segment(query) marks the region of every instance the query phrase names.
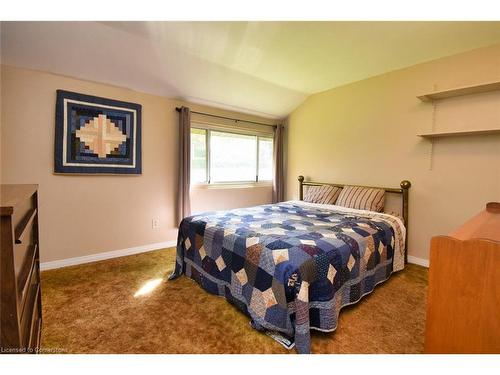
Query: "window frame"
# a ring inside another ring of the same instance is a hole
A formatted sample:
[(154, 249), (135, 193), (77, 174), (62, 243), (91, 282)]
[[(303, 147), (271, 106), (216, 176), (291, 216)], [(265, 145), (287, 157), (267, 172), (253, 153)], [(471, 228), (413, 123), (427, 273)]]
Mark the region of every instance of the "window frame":
[[(272, 186), (273, 179), (267, 180), (259, 180), (259, 157), (260, 139), (270, 139), (273, 143), (273, 154), (274, 152), (274, 133), (261, 131), (250, 129), (229, 129), (224, 126), (213, 126), (199, 122), (192, 122), (190, 129), (197, 129), (206, 131), (205, 142), (205, 148), (206, 152), (205, 159), (206, 181), (202, 182), (191, 182), (191, 186), (199, 188), (208, 188), (247, 187)], [(211, 182), (211, 145), (211, 131), (239, 135), (254, 136), (256, 139), (256, 159), (255, 180), (243, 181), (235, 181)]]

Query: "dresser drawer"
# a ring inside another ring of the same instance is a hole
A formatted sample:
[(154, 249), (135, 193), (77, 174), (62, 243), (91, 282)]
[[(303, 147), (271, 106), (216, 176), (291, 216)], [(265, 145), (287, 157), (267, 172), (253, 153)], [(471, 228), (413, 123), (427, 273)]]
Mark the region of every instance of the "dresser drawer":
[(39, 283), (40, 277), (39, 273), (38, 254), (38, 245), (30, 245), (27, 254), (24, 265), (17, 279), (18, 285), (18, 290), (19, 310), (22, 314), (27, 304), (27, 300), (29, 296), (29, 292), (32, 285)]
[(23, 220), (30, 215), (28, 214), (36, 209), (36, 204), (34, 195), (28, 199), (21, 201), (16, 205), (16, 209), (12, 216), (12, 225), (16, 233), (22, 225)]
[(30, 246), (37, 244), (35, 226), (37, 218), (37, 209), (30, 209), (18, 224), (14, 231), (15, 238), (14, 245), (14, 269), (17, 276), (21, 273), (26, 261), (29, 261), (30, 250)]
[(41, 297), (39, 293), (37, 303), (33, 314), (33, 318), (31, 322), (31, 326), (29, 338), (27, 346), (30, 348), (33, 353), (39, 350), (40, 345), (41, 331), (41, 322), (42, 324), (41, 317), (39, 311), (40, 297)]
[(22, 343), (24, 347), (28, 347), (30, 343), (31, 337), (32, 332), (34, 327), (35, 321), (39, 319), (39, 310), (38, 305), (40, 301), (41, 296), (39, 283), (31, 284), (25, 307), (22, 314), (20, 328), (21, 326), (21, 331)]

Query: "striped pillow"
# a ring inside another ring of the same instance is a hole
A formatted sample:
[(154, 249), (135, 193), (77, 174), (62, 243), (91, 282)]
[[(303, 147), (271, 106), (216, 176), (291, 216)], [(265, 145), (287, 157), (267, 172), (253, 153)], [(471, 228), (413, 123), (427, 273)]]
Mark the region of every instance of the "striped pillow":
[(355, 186), (344, 186), (344, 187), (338, 199), (336, 204), (340, 206), (356, 209), (366, 210), (378, 212), (382, 212), (384, 207), (385, 195), (384, 189), (370, 188)]
[(343, 188), (327, 185), (323, 185), (321, 186), (310, 186), (305, 189), (304, 201), (312, 203), (329, 204), (335, 204)]

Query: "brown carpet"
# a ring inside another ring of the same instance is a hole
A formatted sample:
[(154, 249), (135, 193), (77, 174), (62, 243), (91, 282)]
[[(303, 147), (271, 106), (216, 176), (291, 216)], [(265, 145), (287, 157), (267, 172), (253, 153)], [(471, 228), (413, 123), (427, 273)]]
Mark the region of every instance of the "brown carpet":
[[(43, 272), (42, 277), (43, 328), (42, 343), (43, 350), (47, 352), (86, 353), (295, 353), (294, 349), (289, 351), (267, 336), (252, 329), (249, 324), (249, 318), (220, 297), (208, 294), (192, 280), (182, 277), (174, 281), (166, 281), (173, 268), (175, 253), (173, 248), (126, 257)], [(337, 330), (332, 333), (312, 332), (312, 353), (421, 353), (423, 348), (425, 313), (425, 297), (427, 285), (427, 269), (409, 264), (404, 271), (397, 273), (354, 306), (345, 307), (341, 312)], [(162, 278), (162, 282), (148, 294), (133, 297), (147, 281)]]

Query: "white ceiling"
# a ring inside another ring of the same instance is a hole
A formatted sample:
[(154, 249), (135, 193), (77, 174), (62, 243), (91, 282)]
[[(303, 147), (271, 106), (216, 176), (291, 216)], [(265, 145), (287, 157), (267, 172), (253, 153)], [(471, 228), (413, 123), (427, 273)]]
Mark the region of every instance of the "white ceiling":
[(271, 117), (285, 117), (310, 94), (404, 67), (500, 42), (500, 22), (1, 22), (1, 41), (2, 63), (57, 73), (84, 79), (112, 84), (150, 93)]

